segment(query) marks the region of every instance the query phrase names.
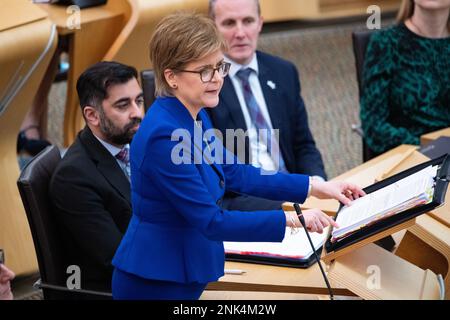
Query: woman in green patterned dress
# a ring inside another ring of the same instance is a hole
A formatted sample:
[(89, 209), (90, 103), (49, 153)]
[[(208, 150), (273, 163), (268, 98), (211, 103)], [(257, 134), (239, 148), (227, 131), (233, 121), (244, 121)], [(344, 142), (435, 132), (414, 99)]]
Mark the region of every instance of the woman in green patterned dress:
[(360, 115), (366, 143), (375, 154), (379, 154), (401, 144), (419, 144), (419, 139), (422, 134), (450, 126), (450, 0), (403, 0), (398, 17), (399, 24), (373, 34), (368, 45), (364, 67), (363, 86)]

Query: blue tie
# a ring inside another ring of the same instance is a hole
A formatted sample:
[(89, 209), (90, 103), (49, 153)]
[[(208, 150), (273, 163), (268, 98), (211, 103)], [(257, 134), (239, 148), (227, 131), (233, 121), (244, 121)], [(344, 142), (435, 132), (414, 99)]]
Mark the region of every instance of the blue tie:
[(117, 159), (122, 162), (125, 166), (125, 172), (128, 178), (131, 176), (129, 160), (129, 147), (127, 146), (125, 146), (116, 156)]
[(268, 143), (267, 150), (274, 162), (279, 165), (279, 171), (284, 172), (288, 172), (285, 165), (284, 161), (280, 152), (278, 141), (274, 139), (274, 135), (269, 125), (265, 119), (261, 111), (260, 107), (255, 98), (252, 91), (249, 81), (249, 76), (253, 70), (250, 68), (245, 68), (239, 70), (236, 75), (240, 81), (242, 86), (244, 98), (245, 102), (251, 118), (251, 120), (257, 130), (266, 129), (268, 133)]

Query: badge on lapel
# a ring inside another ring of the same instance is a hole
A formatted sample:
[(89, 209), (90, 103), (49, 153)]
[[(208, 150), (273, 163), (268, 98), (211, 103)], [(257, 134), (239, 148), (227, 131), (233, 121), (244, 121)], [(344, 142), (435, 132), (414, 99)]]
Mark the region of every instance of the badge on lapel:
[(268, 79), (267, 84), (272, 90), (276, 89), (276, 85), (273, 81), (269, 80)]

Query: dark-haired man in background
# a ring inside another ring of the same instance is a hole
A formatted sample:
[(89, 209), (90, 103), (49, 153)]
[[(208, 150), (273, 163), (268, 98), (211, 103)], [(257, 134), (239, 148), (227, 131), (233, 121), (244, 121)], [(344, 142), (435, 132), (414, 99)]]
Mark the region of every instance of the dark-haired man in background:
[(50, 188), (50, 194), (54, 207), (55, 218), (59, 224), (67, 255), (67, 264), (79, 266), (81, 273), (81, 289), (91, 290), (110, 291), (112, 272), (111, 260), (128, 225), (131, 213), (128, 148), (133, 136), (138, 129), (143, 116), (143, 94), (138, 82), (136, 69), (114, 62), (100, 62), (87, 69), (78, 79), (77, 90), (82, 111), (86, 124), (57, 167), (52, 177)]

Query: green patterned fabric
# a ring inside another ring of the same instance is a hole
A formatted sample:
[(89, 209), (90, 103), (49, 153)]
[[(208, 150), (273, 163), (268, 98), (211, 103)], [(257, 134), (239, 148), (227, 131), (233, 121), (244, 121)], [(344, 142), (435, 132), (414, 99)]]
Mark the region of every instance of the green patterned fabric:
[(418, 35), (409, 30), (403, 23), (372, 34), (369, 42), (365, 60), (360, 115), (366, 143), (375, 153), (381, 153), (401, 144), (419, 144), (419, 139), (422, 134), (450, 126), (450, 38), (435, 39), (425, 38)]

